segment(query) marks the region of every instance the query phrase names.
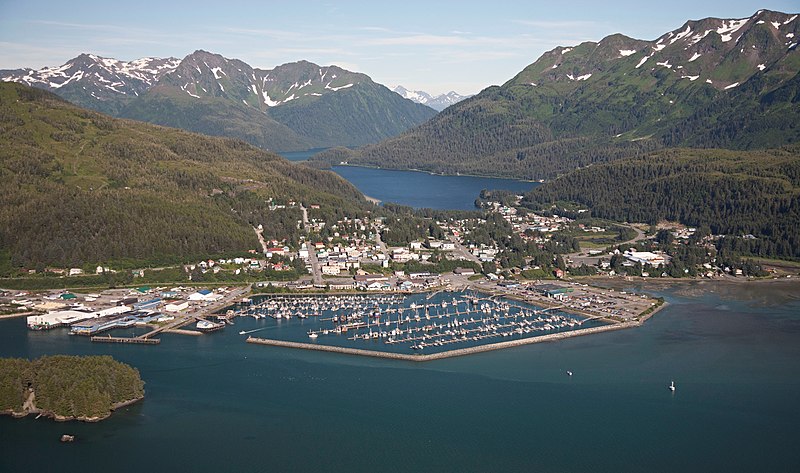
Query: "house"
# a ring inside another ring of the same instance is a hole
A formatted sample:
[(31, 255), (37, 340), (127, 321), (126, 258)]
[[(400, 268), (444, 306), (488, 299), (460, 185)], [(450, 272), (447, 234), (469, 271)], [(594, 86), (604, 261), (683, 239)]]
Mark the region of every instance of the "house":
[(323, 276), (324, 275), (339, 275), (341, 271), (341, 269), (339, 265), (329, 264), (327, 265), (323, 265), (321, 268)]
[(69, 271), (69, 276), (75, 276), (83, 274), (83, 270), (80, 268), (71, 268)]
[(564, 271), (559, 268), (555, 268), (553, 272), (553, 273), (555, 277), (560, 279), (564, 277)]

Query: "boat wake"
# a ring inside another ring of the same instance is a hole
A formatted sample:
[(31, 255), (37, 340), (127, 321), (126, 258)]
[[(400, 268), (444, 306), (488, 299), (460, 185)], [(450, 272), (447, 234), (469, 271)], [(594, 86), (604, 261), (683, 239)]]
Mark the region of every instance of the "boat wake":
[(240, 335), (244, 335), (264, 330), (271, 328), (272, 327), (261, 327), (263, 328), (259, 328), (251, 330), (245, 331), (243, 330), (239, 332)]

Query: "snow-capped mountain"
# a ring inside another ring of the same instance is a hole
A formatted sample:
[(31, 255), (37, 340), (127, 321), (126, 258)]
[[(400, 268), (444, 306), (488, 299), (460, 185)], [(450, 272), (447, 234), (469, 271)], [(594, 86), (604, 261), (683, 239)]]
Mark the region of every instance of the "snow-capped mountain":
[(736, 19), (709, 18), (689, 21), (651, 41), (635, 39), (620, 34), (550, 50), (502, 85), (486, 88), (477, 95), (452, 106), (424, 124), (390, 140), (356, 150), (335, 158), (355, 164), (452, 173), (456, 172), (536, 179), (553, 177), (577, 167), (633, 156), (666, 147), (684, 147), (740, 149), (771, 148), (800, 142), (800, 52), (798, 45), (800, 22), (799, 14), (760, 10), (749, 17)]
[(30, 69), (4, 70), (0, 71), (0, 80), (7, 82), (12, 81), (52, 91), (71, 101), (83, 105), (87, 102), (97, 102), (93, 108), (108, 112), (113, 111), (104, 106), (104, 102), (111, 104), (122, 98), (140, 96), (166, 74), (174, 70), (181, 61), (175, 58), (143, 58), (128, 62), (89, 54), (82, 54), (62, 65), (55, 67), (47, 67), (37, 70)]
[(404, 100), (364, 74), (348, 71), (336, 66), (321, 66), (305, 61), (284, 64), (269, 70), (254, 68), (240, 60), (228, 58), (199, 49), (180, 60), (147, 58), (129, 62), (83, 54), (57, 67), (0, 71), (0, 80), (17, 82), (51, 91), (78, 105), (114, 115), (208, 134), (235, 137), (264, 148), (286, 150), (336, 146), (358, 146), (392, 136), (423, 122), (435, 114), (434, 109)]
[(470, 95), (461, 95), (453, 91), (435, 96), (433, 96), (423, 91), (411, 91), (400, 85), (391, 90), (405, 98), (421, 104), (426, 105), (438, 111), (442, 111), (449, 106), (472, 96)]

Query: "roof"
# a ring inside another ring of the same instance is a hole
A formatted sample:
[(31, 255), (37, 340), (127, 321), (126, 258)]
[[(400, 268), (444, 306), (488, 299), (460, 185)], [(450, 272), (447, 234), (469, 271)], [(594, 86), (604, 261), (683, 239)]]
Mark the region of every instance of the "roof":
[(206, 295), (211, 294), (212, 291), (208, 289), (202, 289), (196, 292), (200, 293), (198, 294)]
[(77, 298), (76, 295), (69, 293), (65, 293), (60, 295), (60, 298), (64, 300), (76, 299)]
[(151, 290), (151, 287), (147, 286), (142, 286), (138, 288), (135, 290), (141, 293), (145, 293)]

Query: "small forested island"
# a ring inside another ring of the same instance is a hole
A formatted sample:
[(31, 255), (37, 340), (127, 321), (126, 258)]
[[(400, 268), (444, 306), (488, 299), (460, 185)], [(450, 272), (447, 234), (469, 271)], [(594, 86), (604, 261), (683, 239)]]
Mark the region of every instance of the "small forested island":
[(16, 358), (0, 358), (0, 413), (20, 417), (35, 414), (52, 418), (58, 421), (77, 420), (93, 422), (102, 420), (110, 416), (112, 411), (143, 399), (144, 395), (144, 384), (137, 369), (115, 360), (109, 356), (77, 356), (55, 355), (31, 360)]

